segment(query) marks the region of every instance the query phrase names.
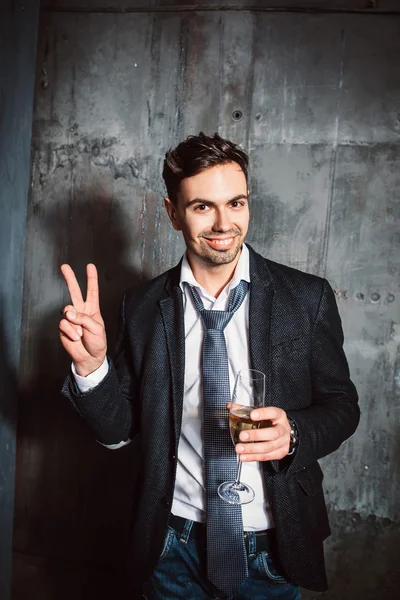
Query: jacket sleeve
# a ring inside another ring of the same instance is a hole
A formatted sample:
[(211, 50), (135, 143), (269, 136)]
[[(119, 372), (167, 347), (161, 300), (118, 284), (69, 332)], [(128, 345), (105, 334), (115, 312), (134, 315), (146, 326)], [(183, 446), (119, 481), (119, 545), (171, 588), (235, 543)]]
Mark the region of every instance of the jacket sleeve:
[(109, 359), (109, 369), (108, 373), (98, 386), (85, 393), (80, 393), (71, 372), (63, 385), (62, 392), (73, 404), (80, 415), (86, 422), (92, 430), (97, 440), (101, 443), (107, 445), (119, 444), (133, 438), (138, 431), (139, 414), (135, 414), (138, 410), (135, 400), (137, 393), (137, 387), (130, 360), (131, 355), (126, 323), (126, 295), (124, 295), (121, 305), (119, 333), (114, 360)]
[(312, 403), (307, 409), (288, 411), (288, 416), (294, 420), (299, 430), (299, 444), (288, 465), (287, 474), (304, 469), (317, 460), (337, 450), (342, 443), (356, 431), (360, 417), (357, 392), (350, 378), (348, 364), (343, 349), (343, 331), (334, 294), (328, 282), (324, 279), (321, 297), (312, 332), (311, 369)]

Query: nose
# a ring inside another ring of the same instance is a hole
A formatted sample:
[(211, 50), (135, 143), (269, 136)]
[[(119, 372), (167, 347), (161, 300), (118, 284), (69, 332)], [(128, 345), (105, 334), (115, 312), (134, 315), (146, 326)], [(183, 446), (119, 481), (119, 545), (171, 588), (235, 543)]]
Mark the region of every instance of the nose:
[(214, 223), (212, 229), (216, 232), (224, 232), (229, 231), (232, 227), (228, 212), (223, 207), (215, 212), (215, 218)]

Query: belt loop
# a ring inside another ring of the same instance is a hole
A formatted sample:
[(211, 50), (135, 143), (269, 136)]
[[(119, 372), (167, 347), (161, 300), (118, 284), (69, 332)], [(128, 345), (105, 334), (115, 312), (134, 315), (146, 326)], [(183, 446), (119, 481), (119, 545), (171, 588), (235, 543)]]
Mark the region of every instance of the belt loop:
[(180, 541), (186, 544), (189, 540), (190, 535), (193, 525), (193, 521), (188, 519), (186, 519), (184, 527), (180, 537)]
[(249, 556), (254, 556), (256, 553), (256, 536), (254, 532), (252, 531), (246, 531), (245, 534), (248, 540), (248, 550)]

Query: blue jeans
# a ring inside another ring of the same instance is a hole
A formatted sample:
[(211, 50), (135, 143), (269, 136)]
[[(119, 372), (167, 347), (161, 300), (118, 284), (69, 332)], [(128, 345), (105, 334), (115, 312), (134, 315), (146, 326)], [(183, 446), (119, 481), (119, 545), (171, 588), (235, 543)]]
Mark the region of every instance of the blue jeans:
[[(208, 580), (206, 574), (206, 560), (204, 544), (195, 539), (191, 539), (190, 534), (193, 522), (187, 519), (184, 531), (180, 535), (172, 527), (168, 528), (163, 550), (152, 577), (145, 590), (143, 598), (147, 600), (215, 600), (221, 597), (216, 589)], [(249, 577), (241, 585), (236, 596), (230, 600), (301, 600), (300, 588), (286, 581), (279, 572), (273, 557), (265, 551), (257, 552), (257, 538), (254, 532), (247, 532)]]

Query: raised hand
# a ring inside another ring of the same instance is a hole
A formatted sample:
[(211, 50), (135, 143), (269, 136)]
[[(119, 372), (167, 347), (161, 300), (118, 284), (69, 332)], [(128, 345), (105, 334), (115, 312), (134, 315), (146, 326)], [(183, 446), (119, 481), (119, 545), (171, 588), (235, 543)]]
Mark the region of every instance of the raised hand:
[(101, 366), (106, 356), (107, 344), (104, 322), (100, 312), (98, 278), (96, 266), (88, 263), (86, 270), (87, 274), (87, 291), (86, 300), (84, 301), (80, 288), (72, 268), (65, 264), (60, 267), (70, 294), (72, 304), (64, 307), (63, 312), (64, 317), (59, 324), (60, 339), (63, 346), (70, 356), (79, 375), (86, 376)]

